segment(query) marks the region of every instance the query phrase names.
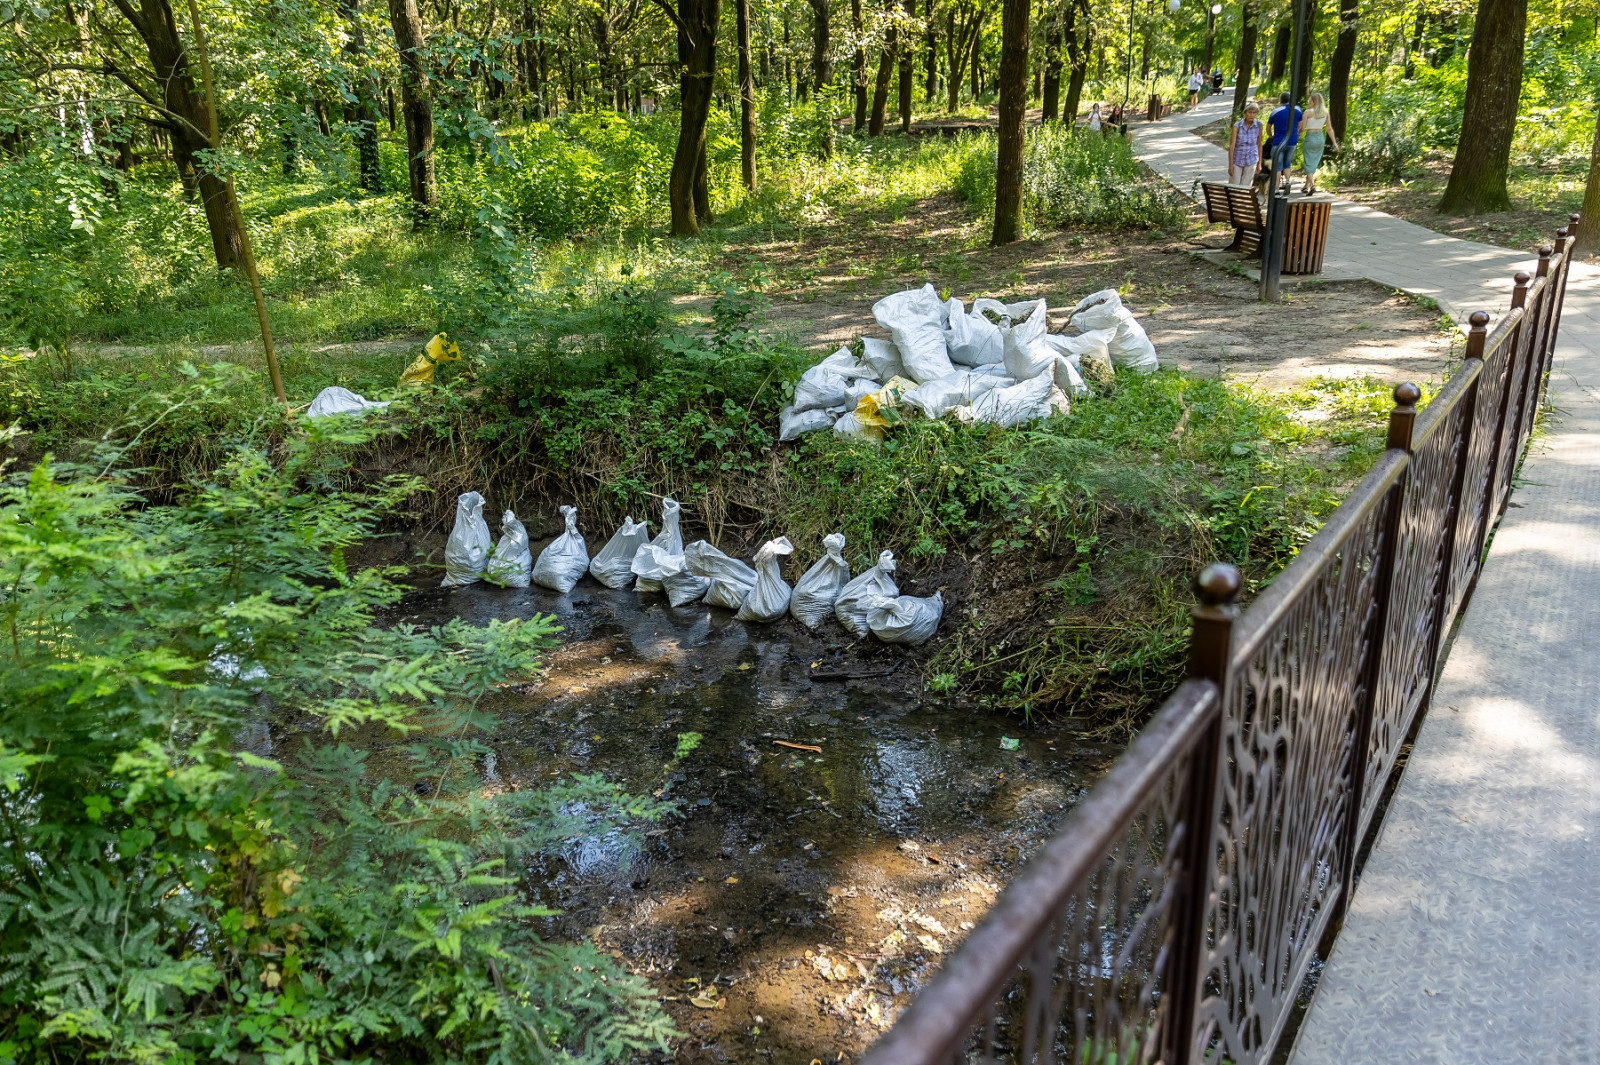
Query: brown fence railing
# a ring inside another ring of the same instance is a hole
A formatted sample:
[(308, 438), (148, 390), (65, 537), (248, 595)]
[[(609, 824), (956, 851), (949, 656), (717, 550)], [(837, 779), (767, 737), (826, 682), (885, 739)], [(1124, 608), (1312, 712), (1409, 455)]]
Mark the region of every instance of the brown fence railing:
[(1288, 567), (1236, 618), (1239, 573), (1226, 564), (1211, 565), (1198, 576), (1188, 677), (871, 1052), (864, 1065), (931, 1065), (958, 1062), (1266, 1065), (1280, 1041), (1319, 941), (1339, 919), (1354, 887), (1356, 862), (1403, 743), (1425, 709), (1451, 626), (1463, 608), (1535, 420), (1558, 331), (1568, 268), (1569, 229), (1560, 229), (1554, 247), (1540, 248), (1537, 274), (1517, 273), (1510, 312), (1490, 332), (1487, 312), (1471, 315), (1465, 361), (1424, 411), (1416, 385), (1397, 386), (1385, 453)]

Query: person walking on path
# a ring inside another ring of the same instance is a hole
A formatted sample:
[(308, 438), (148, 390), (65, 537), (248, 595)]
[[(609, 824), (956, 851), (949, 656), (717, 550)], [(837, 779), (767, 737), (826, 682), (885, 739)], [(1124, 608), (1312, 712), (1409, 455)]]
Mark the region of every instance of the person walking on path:
[(1275, 190), (1279, 181), (1286, 180), (1299, 139), (1303, 109), (1291, 106), (1291, 93), (1283, 92), (1280, 96), (1280, 105), (1267, 117), (1271, 135), (1269, 167), (1273, 173)]
[(1259, 106), (1251, 101), (1246, 106), (1243, 119), (1234, 123), (1229, 148), (1229, 183), (1233, 185), (1253, 186), (1255, 177), (1260, 168), (1262, 143), (1264, 130), (1259, 120)]
[(1198, 105), (1200, 92), (1205, 83), (1205, 77), (1197, 67), (1188, 80), (1188, 87), (1191, 109)]
[(1299, 129), (1302, 139), (1303, 166), (1306, 177), (1303, 193), (1310, 196), (1316, 192), (1315, 174), (1320, 166), (1325, 148), (1329, 143), (1337, 151), (1339, 146), (1329, 125), (1329, 113), (1325, 107), (1322, 95), (1314, 92), (1310, 94), (1308, 107), (1301, 118)]

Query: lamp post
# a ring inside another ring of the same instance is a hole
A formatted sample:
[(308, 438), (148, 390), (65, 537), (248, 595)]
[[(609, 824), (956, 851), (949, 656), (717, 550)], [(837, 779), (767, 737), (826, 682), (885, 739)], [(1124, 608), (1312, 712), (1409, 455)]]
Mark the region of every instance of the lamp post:
[(1202, 69), (1208, 78), (1213, 67), (1216, 20), (1222, 9), (1221, 3), (1213, 3), (1207, 10), (1206, 36)]
[(1277, 302), (1280, 297), (1281, 269), (1284, 251), (1288, 199), (1279, 179), (1292, 162), (1297, 124), (1294, 120), (1295, 111), (1299, 106), (1298, 93), (1301, 80), (1302, 42), (1307, 29), (1307, 0), (1294, 0), (1294, 10), (1289, 102), (1285, 106), (1285, 131), (1281, 144), (1274, 147), (1272, 163), (1272, 181), (1262, 248), (1262, 264), (1260, 282), (1260, 298), (1265, 302)]

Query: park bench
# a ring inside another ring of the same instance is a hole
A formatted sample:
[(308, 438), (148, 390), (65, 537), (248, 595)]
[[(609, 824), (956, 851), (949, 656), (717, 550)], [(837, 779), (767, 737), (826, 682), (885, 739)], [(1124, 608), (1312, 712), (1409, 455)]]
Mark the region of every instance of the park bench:
[(1258, 256), (1266, 224), (1263, 209), (1252, 187), (1208, 182), (1201, 182), (1209, 221), (1234, 226), (1235, 238), (1226, 250), (1235, 251), (1246, 257)]

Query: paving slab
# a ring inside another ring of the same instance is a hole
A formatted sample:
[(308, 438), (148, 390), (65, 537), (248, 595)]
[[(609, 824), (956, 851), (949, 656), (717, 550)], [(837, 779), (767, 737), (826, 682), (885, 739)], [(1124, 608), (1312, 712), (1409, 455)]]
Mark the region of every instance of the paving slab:
[[(1296, 1043), (1291, 1065), (1495, 1065), (1531, 1061), (1600, 1065), (1600, 269), (1577, 263), (1571, 273), (1549, 391), (1557, 412), (1546, 419), (1525, 462), (1445, 664), (1436, 695), (1375, 843)], [(1446, 237), (1347, 201), (1334, 209), (1327, 263), (1334, 270), (1435, 299), (1459, 323), (1476, 308), (1504, 314), (1513, 272), (1534, 262), (1527, 253)], [(1227, 112), (1228, 99), (1132, 132), (1137, 150), (1157, 170), (1186, 192), (1196, 176), (1225, 174), (1225, 152), (1186, 131)]]

